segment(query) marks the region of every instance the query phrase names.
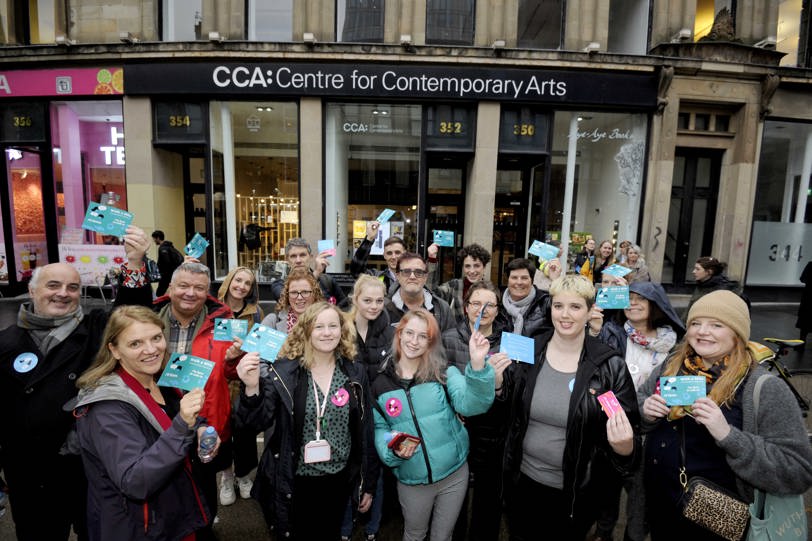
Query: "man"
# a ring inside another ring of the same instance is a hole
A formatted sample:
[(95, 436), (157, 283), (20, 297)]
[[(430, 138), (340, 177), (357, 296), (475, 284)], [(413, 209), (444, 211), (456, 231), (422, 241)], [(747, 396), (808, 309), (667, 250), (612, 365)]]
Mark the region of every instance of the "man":
[[(345, 306), (348, 302), (345, 294), (334, 278), (325, 272), (328, 265), (327, 256), (320, 253), (314, 258), (313, 267), (311, 271), (318, 281), (326, 300), (334, 304)], [(310, 244), (304, 238), (291, 238), (287, 243), (285, 249), (285, 256), (290, 268), (310, 268), (312, 252)], [(284, 280), (278, 279), (271, 283), (271, 297), (278, 302), (284, 286)]]
[[(85, 313), (80, 305), (81, 285), (79, 273), (70, 264), (54, 263), (35, 269), (29, 284), (30, 303), (20, 305), (17, 323), (0, 332), (0, 406), (4, 416), (0, 428), (1, 462), (9, 489), (9, 499), (17, 537), (20, 541), (67, 540), (72, 526), (80, 540), (86, 539), (86, 482), (80, 456), (70, 453), (67, 438), (74, 426), (73, 414), (62, 407), (77, 394), (76, 380), (91, 363), (100, 347), (100, 340), (107, 322), (107, 312), (100, 309)], [(143, 255), (150, 243), (141, 229), (131, 226), (123, 238), (128, 261), (122, 268), (123, 283), (118, 291), (127, 291), (133, 299), (150, 302), (152, 295), (143, 266)]]
[(153, 240), (158, 247), (157, 265), (161, 276), (155, 295), (159, 297), (164, 295), (169, 285), (172, 274), (175, 270), (184, 260), (183, 254), (173, 246), (172, 241), (166, 241), (164, 232), (160, 230), (155, 230), (151, 235)]
[(350, 267), (350, 271), (355, 278), (363, 272), (380, 278), (386, 286), (387, 296), (391, 297), (398, 285), (396, 269), (398, 260), (406, 250), (401, 238), (394, 236), (390, 237), (383, 242), (384, 258), (387, 264), (387, 268), (381, 271), (374, 269), (366, 269), (373, 242), (376, 240), (380, 226), (379, 221), (372, 221), (367, 223), (366, 235), (352, 256)]
[[(231, 431), (230, 420), (231, 408), (227, 376), (236, 379), (235, 364), (242, 353), (236, 343), (214, 340), (214, 326), (216, 318), (233, 318), (232, 310), (210, 294), (210, 276), (208, 267), (196, 261), (188, 261), (181, 264), (172, 275), (166, 296), (147, 303), (159, 314), (165, 325), (164, 332), (169, 353), (185, 353), (213, 361), (215, 365), (204, 388), (206, 398), (199, 415), (204, 421), (198, 429), (199, 437), (207, 426), (214, 426), (223, 445), (217, 452), (218, 458), (207, 464), (194, 463), (200, 469), (202, 489), (212, 515), (216, 516), (217, 504), (216, 473), (230, 464), (232, 451), (229, 444)], [(145, 304), (136, 302), (125, 302), (120, 293), (119, 298), (122, 304)]]
[(446, 302), (431, 293), (425, 286), (427, 279), (427, 265), (421, 256), (415, 253), (405, 252), (397, 262), (397, 277), (400, 288), (396, 289), (391, 298), (385, 299), (385, 306), (392, 324), (398, 323), (406, 311), (423, 307), (434, 315), (441, 331), (453, 328), (455, 324), (450, 308)]
[(449, 304), (456, 322), (461, 323), (465, 321), (465, 311), (463, 301), (470, 285), (485, 278), (485, 268), (491, 259), (491, 254), (483, 246), (474, 243), (463, 247), (457, 253), (457, 257), (462, 265), (463, 274), (462, 278), (454, 278), (437, 286), (437, 255), (440, 247), (434, 243), (427, 248), (429, 277), (428, 286), (439, 297)]

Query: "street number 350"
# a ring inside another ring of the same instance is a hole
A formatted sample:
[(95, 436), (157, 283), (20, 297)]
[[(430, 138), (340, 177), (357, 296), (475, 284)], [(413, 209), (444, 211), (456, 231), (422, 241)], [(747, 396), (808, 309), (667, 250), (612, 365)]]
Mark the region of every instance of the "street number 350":
[(786, 245), (782, 246), (778, 244), (771, 244), (769, 250), (769, 261), (776, 261), (780, 259), (787, 261), (793, 260), (802, 261), (802, 245), (797, 245), (797, 250), (791, 245)]

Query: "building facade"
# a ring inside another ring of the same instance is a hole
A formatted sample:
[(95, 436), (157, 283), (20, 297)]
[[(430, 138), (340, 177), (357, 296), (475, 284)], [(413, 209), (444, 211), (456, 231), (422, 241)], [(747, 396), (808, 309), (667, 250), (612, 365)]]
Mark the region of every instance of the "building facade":
[[(712, 255), (729, 263), (728, 276), (753, 286), (795, 286), (812, 250), (807, 214), (812, 157), (812, 62), (809, 51), (809, 1), (506, 0), (284, 0), (6, 1), (0, 2), (0, 142), (6, 164), (0, 184), (3, 239), (2, 287), (18, 292), (37, 265), (61, 260), (75, 263), (87, 284), (98, 283), (123, 251), (114, 233), (81, 229), (88, 210), (126, 209), (144, 230), (160, 229), (180, 246), (198, 232), (211, 242), (204, 259), (218, 279), (238, 264), (255, 268), (262, 282), (277, 276), (286, 240), (294, 236), (336, 243), (329, 271), (343, 273), (368, 221), (394, 210), (373, 250), (373, 265), (382, 265), (381, 242), (387, 235), (403, 236), (408, 248), (422, 253), (440, 230), (458, 247), (476, 241), (492, 250), (491, 277), (499, 284), (504, 263), (525, 254), (532, 240), (562, 240), (571, 260), (587, 238), (640, 243), (653, 277), (676, 289), (693, 283), (690, 271), (697, 256)], [(453, 246), (441, 249), (443, 280), (457, 273)]]

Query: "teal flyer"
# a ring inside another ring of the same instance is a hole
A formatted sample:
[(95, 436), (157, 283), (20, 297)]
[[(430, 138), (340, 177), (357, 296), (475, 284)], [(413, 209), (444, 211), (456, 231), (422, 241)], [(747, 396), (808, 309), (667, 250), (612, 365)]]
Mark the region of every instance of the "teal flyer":
[(174, 353), (170, 358), (165, 368), (158, 381), (158, 386), (172, 387), (190, 391), (197, 388), (203, 389), (216, 363), (209, 360), (187, 354)]
[(133, 219), (133, 214), (121, 209), (96, 203), (90, 203), (87, 210), (82, 224), (82, 228), (100, 233), (104, 235), (109, 235), (119, 237), (123, 237), (127, 228), (131, 223)]
[(608, 287), (599, 287), (596, 296), (596, 303), (600, 308), (607, 309), (622, 309), (630, 307), (629, 294), (629, 290), (628, 286), (610, 286)]
[(248, 321), (239, 319), (215, 318), (214, 336), (214, 340), (219, 341), (234, 341), (235, 338), (243, 338), (248, 332)]
[(528, 253), (535, 255), (546, 261), (558, 257), (559, 248), (555, 246), (536, 240), (534, 240), (529, 249)]
[(444, 247), (454, 247), (455, 234), (453, 231), (435, 230), (433, 232), (433, 242), (439, 246)]
[(534, 340), (525, 336), (513, 333), (503, 331), (501, 336), (500, 347), (500, 352), (507, 353), (510, 359), (529, 364), (534, 364)]
[(664, 376), (659, 378), (660, 395), (665, 399), (668, 406), (690, 406), (699, 398), (706, 396), (707, 387), (706, 378), (703, 376)]
[(201, 257), (205, 252), (206, 248), (209, 246), (209, 242), (202, 236), (198, 232), (195, 235), (185, 247), (184, 251), (187, 255), (196, 259)]

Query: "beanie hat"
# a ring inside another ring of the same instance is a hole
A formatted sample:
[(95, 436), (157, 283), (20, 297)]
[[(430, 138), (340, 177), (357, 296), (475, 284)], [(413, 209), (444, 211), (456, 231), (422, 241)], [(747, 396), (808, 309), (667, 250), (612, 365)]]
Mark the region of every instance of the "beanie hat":
[(692, 305), (689, 311), (687, 323), (689, 329), (693, 320), (699, 317), (704, 317), (716, 319), (734, 331), (745, 344), (749, 341), (751, 320), (748, 307), (744, 300), (735, 293), (727, 290), (717, 290), (703, 296)]

